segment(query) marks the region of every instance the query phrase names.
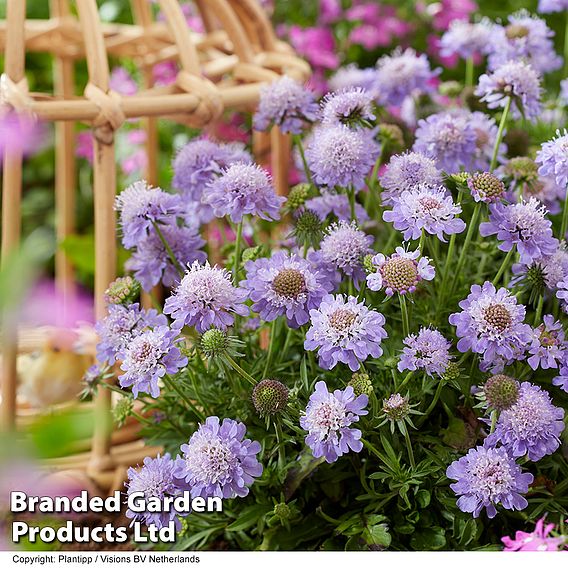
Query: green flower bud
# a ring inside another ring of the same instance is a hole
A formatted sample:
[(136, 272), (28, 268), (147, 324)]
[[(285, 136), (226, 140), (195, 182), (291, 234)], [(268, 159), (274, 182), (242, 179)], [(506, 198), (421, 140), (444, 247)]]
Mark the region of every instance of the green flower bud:
[(507, 375), (499, 374), (491, 377), (487, 380), (483, 388), (486, 400), (490, 407), (500, 411), (510, 408), (518, 400), (519, 392), (519, 382), (515, 379)]
[(120, 277), (110, 284), (109, 288), (105, 291), (104, 295), (105, 301), (109, 304), (123, 304), (125, 305), (133, 303), (139, 296), (141, 289), (140, 283), (131, 276), (126, 276), (124, 277)]
[(353, 373), (352, 378), (347, 385), (352, 387), (354, 391), (355, 396), (358, 396), (365, 393), (369, 397), (373, 391), (373, 386), (368, 374), (364, 373)]
[(125, 422), (128, 417), (131, 416), (133, 409), (133, 402), (132, 397), (128, 396), (122, 396), (115, 404), (112, 410), (112, 414), (114, 421), (118, 427), (121, 427)]
[(288, 195), (286, 204), (287, 208), (291, 210), (295, 210), (303, 206), (309, 197), (310, 196), (311, 188), (310, 184), (306, 183), (301, 183), (293, 187), (292, 187)]
[(270, 379), (266, 379), (259, 382), (254, 388), (252, 392), (252, 401), (256, 410), (261, 416), (277, 414), (284, 409), (288, 401), (289, 389), (284, 384), (277, 380)]

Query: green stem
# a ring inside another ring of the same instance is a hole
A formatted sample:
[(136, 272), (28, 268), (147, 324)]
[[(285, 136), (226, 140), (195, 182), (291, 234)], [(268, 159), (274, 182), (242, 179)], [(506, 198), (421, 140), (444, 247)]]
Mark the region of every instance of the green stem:
[(268, 352), (265, 366), (262, 377), (263, 379), (266, 378), (272, 360), (276, 335), (276, 330), (278, 319), (272, 321), (269, 341)]
[(287, 353), (292, 336), (293, 332), (292, 328), (288, 326), (285, 340), (283, 348), (280, 354), (279, 360), (280, 360), (284, 359)]
[(426, 235), (425, 229), (422, 229), (422, 230), (419, 242), (418, 248), (422, 256), (424, 256), (424, 247), (425, 243)]
[(378, 202), (376, 194), (378, 186), (378, 172), (381, 165), (384, 153), (384, 145), (381, 145), (381, 149), (378, 157), (375, 163), (370, 176), (370, 181), (368, 185), (368, 192), (365, 201), (365, 208), (370, 214), (369, 210), (371, 203), (375, 206), (378, 206)]
[(165, 248), (169, 257), (177, 271), (180, 277), (183, 277), (185, 273), (183, 266), (179, 262), (175, 256), (169, 244), (165, 238), (162, 232), (157, 223), (153, 221), (152, 224), (157, 234)]
[(435, 407), (440, 397), (444, 382), (443, 380), (440, 380), (433, 399), (422, 417), (419, 425), (422, 425)]
[(226, 360), (229, 364), (237, 373), (251, 384), (251, 385), (256, 386), (257, 383), (253, 377), (243, 369), (238, 364), (230, 355), (226, 354), (224, 356)]
[(355, 190), (352, 184), (351, 183), (347, 189), (348, 200), (349, 198), (350, 212), (351, 222), (352, 222), (356, 221), (355, 204)]
[(456, 232), (450, 236), (450, 239), (444, 267), (444, 271), (442, 281), (440, 292), (439, 301), (439, 305), (443, 307), (443, 301), (445, 296), (445, 292), (450, 272), (450, 269), (453, 257), (456, 239)]
[(468, 57), (466, 60), (465, 79), (465, 83), (466, 87), (473, 87), (474, 73), (474, 62), (473, 57)]
[(306, 176), (307, 179), (310, 185), (315, 185), (313, 181), (309, 167), (306, 160), (302, 141), (300, 135), (294, 134), (293, 137), (293, 141), (298, 148)]
[(499, 148), (503, 137), (505, 127), (510, 109), (512, 100), (510, 96), (508, 96), (506, 102), (505, 107), (502, 114), (497, 135), (495, 142), (490, 168), (490, 173), (494, 170), (497, 164), (497, 160)]
[(539, 297), (535, 313), (533, 325), (535, 326), (539, 325), (542, 314), (544, 300), (544, 296), (542, 293)]
[(185, 394), (178, 386), (175, 381), (168, 375), (164, 375), (163, 379), (165, 383), (173, 389), (180, 397), (192, 410), (199, 420), (203, 422), (205, 420), (205, 416)]
[(491, 435), (494, 431), (496, 426), (497, 420), (497, 412), (496, 410), (492, 410), (491, 413), (491, 420), (490, 433)]
[[(481, 211), (481, 202), (477, 202), (475, 206), (472, 217), (470, 221), (463, 246), (459, 256), (457, 265), (456, 269), (454, 273), (456, 277), (454, 280), (454, 286), (457, 280), (465, 263), (466, 258), (466, 254), (472, 239), (474, 233), (477, 229), (478, 222)], [(452, 286), (452, 292), (454, 287)]]
[(568, 187), (566, 192), (563, 207), (563, 214), (561, 224), (559, 239), (564, 241), (566, 233), (568, 229)]
[(497, 274), (493, 280), (492, 282), (495, 287), (497, 285), (508, 266), (510, 261), (514, 254), (514, 248), (512, 248), (507, 254), (502, 263), (499, 269)]
[(238, 284), (238, 274), (240, 266), (241, 247), (243, 226), (243, 218), (237, 226), (235, 246), (235, 254), (233, 268), (233, 280), (235, 285)]
[(396, 389), (399, 393), (401, 392), (403, 388), (408, 382), (412, 377), (414, 375), (414, 371), (410, 371), (403, 380), (402, 382)]
[(409, 434), (408, 429), (404, 423), (405, 422), (399, 423), (400, 427), (403, 432), (405, 439), (408, 453), (411, 466), (414, 469), (416, 466), (412, 445)]
[(399, 293), (399, 299), (402, 318), (403, 332), (405, 338), (409, 335), (409, 327), (410, 329), (406, 300), (405, 296)]
[(275, 416), (274, 423), (275, 428), (278, 450), (278, 465), (279, 471), (283, 471), (285, 464), (285, 455), (283, 443), (284, 437), (283, 439), (283, 434), (279, 418)]

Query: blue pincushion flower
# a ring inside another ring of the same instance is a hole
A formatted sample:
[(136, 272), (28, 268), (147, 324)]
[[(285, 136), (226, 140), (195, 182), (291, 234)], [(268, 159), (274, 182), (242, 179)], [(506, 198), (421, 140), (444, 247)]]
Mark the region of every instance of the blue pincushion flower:
[(189, 439), (188, 443), (181, 446), (182, 457), (177, 460), (174, 475), (189, 485), (192, 497), (219, 497), (223, 498), (244, 497), (249, 494), (249, 486), (262, 474), (263, 468), (256, 458), (262, 448), (258, 442), (245, 438), (247, 428), (243, 423), (227, 418), (222, 421), (216, 416), (210, 416)]
[(329, 93), (323, 98), (322, 105), (322, 124), (327, 125), (334, 125), (343, 124), (349, 127), (356, 127), (367, 126), (376, 119), (373, 109), (373, 99), (372, 94), (359, 87), (349, 87), (338, 91)]
[(417, 334), (411, 334), (403, 340), (404, 346), (397, 366), (399, 371), (408, 370), (412, 371), (423, 370), (428, 376), (437, 375), (440, 377), (444, 375), (452, 358), (449, 351), (451, 343), (436, 329), (422, 327)]
[(568, 361), (568, 346), (562, 325), (559, 321), (555, 321), (552, 315), (548, 314), (543, 316), (543, 323), (533, 330), (533, 337), (528, 349), (529, 356), (527, 362), (534, 371), (539, 367), (545, 369), (558, 368), (564, 361)]
[(328, 391), (328, 387), (324, 381), (319, 381), (315, 386), (315, 390), (310, 397), (309, 402), (300, 421), (301, 427), (308, 432), (305, 441), (312, 451), (314, 458), (324, 457), (328, 463), (333, 463), (340, 457), (350, 451), (360, 452), (363, 447), (361, 440), (361, 430), (349, 426), (359, 421), (359, 417), (368, 413), (364, 408), (368, 405), (368, 398), (366, 394), (362, 394), (356, 397), (352, 387), (348, 386), (343, 390), (336, 389), (333, 393)]
[(566, 189), (568, 185), (568, 131), (564, 130), (564, 134), (557, 130), (557, 137), (542, 144), (541, 149), (537, 153), (536, 162), (540, 165), (538, 170), (541, 175), (553, 177), (557, 184), (563, 191), (562, 199), (566, 199)]

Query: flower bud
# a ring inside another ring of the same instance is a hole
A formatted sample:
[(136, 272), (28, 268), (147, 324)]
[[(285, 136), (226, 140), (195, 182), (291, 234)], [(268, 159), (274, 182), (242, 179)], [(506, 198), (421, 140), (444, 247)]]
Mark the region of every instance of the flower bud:
[(270, 379), (266, 379), (259, 382), (254, 388), (252, 392), (252, 402), (257, 412), (262, 416), (275, 414), (281, 412), (285, 407), (287, 403), (289, 394), (289, 389), (284, 384), (277, 380)]
[(114, 282), (112, 282), (104, 294), (105, 301), (109, 304), (122, 304), (127, 305), (133, 303), (139, 296), (141, 289), (141, 285), (137, 280), (130, 276), (118, 277)]

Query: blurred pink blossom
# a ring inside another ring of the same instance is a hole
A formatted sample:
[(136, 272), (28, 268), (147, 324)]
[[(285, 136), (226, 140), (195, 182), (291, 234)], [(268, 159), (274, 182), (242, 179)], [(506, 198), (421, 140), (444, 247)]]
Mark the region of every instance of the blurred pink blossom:
[(166, 86), (171, 84), (175, 82), (178, 68), (174, 61), (165, 61), (155, 64), (152, 71), (154, 82), (156, 86)]
[(38, 151), (45, 141), (46, 135), (46, 130), (44, 125), (33, 118), (29, 115), (16, 112), (10, 108), (6, 107), (0, 107), (0, 159), (11, 152), (21, 153), (26, 156)]
[(83, 130), (77, 134), (76, 141), (75, 153), (77, 157), (85, 159), (91, 164), (93, 163), (94, 150), (93, 137), (91, 131), (87, 130)]
[(320, 0), (319, 3), (320, 7), (319, 22), (324, 25), (333, 23), (339, 20), (342, 16), (343, 11), (341, 4), (341, 0)]
[(135, 81), (129, 73), (124, 67), (116, 67), (112, 70), (109, 82), (110, 88), (122, 95), (130, 96), (135, 94), (138, 90), (138, 87)]
[(563, 549), (566, 542), (563, 537), (553, 537), (549, 535), (556, 526), (552, 523), (544, 525), (545, 518), (540, 518), (535, 525), (535, 530), (531, 533), (521, 531), (517, 531), (513, 540), (511, 537), (506, 536), (501, 539), (505, 546), (504, 551), (559, 551)]
[(306, 58), (313, 66), (334, 69), (339, 65), (339, 58), (335, 51), (335, 40), (331, 29), (318, 27), (304, 28), (296, 25), (292, 25), (288, 32), (291, 43), (298, 53)]
[(477, 3), (473, 0), (441, 0), (440, 2), (430, 5), (431, 12), (433, 16), (433, 26), (435, 30), (444, 31), (448, 29), (451, 21), (458, 19), (463, 20), (468, 20), (470, 15), (478, 9)]

